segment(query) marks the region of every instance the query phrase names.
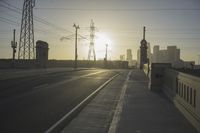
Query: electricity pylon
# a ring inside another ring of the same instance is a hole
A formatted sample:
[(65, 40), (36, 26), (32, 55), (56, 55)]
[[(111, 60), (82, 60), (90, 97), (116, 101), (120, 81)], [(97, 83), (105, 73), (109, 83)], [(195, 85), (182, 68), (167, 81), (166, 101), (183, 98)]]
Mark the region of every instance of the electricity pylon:
[(33, 8), (35, 5), (35, 0), (24, 0), (23, 7), (22, 17), (21, 24), (20, 38), (19, 43), (18, 59), (33, 59), (35, 58), (35, 54), (34, 39), (34, 35), (33, 18)]
[(89, 61), (92, 56), (92, 52), (93, 53), (94, 61), (96, 61), (96, 56), (95, 52), (94, 43), (95, 39), (94, 41), (95, 33), (95, 29), (93, 20), (91, 20), (90, 29), (90, 42), (88, 54), (88, 59)]

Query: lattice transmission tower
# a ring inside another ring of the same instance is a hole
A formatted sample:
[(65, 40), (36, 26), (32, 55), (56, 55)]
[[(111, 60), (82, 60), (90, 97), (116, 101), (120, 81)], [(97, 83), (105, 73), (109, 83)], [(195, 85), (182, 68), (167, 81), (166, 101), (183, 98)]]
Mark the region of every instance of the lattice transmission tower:
[(33, 16), (33, 8), (35, 5), (35, 0), (24, 0), (23, 7), (22, 17), (21, 24), (20, 37), (19, 44), (18, 59), (33, 59), (35, 58), (35, 54), (34, 39), (34, 33)]
[(95, 38), (94, 40), (95, 36), (95, 28), (93, 20), (91, 20), (90, 29), (90, 42), (88, 55), (88, 59), (89, 61), (92, 56), (92, 52), (93, 53), (94, 61), (96, 61), (96, 57), (94, 45)]

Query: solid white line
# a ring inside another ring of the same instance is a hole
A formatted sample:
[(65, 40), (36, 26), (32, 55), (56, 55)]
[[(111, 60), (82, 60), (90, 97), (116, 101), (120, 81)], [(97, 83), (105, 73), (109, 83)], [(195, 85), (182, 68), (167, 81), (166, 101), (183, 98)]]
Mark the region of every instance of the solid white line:
[(148, 81), (128, 81), (128, 83), (148, 83)]
[(129, 78), (130, 76), (132, 71), (129, 71), (128, 75), (127, 76), (126, 81), (125, 81), (121, 91), (121, 95), (120, 96), (119, 101), (115, 110), (115, 112), (111, 123), (109, 128), (108, 133), (116, 133), (116, 128), (117, 130), (118, 123), (120, 120), (121, 115), (124, 101), (124, 99), (127, 87), (127, 82), (128, 84)]
[(77, 111), (77, 110), (81, 108), (82, 105), (83, 107), (84, 103), (85, 103), (89, 100), (102, 89), (110, 82), (117, 76), (120, 74), (117, 74), (115, 75), (108, 80), (99, 87), (92, 93), (77, 105), (69, 112), (58, 121), (48, 129), (45, 133), (50, 133), (59, 125), (65, 120), (72, 115), (73, 115), (73, 113)]
[(46, 84), (44, 84), (33, 87), (34, 88), (36, 89), (41, 88), (48, 86), (47, 82)]

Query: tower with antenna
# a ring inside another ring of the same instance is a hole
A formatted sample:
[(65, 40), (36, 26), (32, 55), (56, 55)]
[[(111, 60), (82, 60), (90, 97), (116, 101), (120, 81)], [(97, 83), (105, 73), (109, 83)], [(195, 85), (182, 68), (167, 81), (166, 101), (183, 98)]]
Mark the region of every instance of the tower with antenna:
[(91, 20), (90, 29), (90, 42), (88, 54), (88, 59), (89, 61), (92, 56), (92, 52), (93, 53), (94, 61), (96, 61), (96, 56), (95, 52), (94, 43), (95, 39), (94, 41), (95, 35), (95, 28), (93, 20)]
[(19, 44), (18, 59), (35, 59), (35, 54), (34, 37), (34, 33), (33, 16), (33, 8), (35, 5), (35, 0), (24, 0), (23, 6), (22, 17), (21, 24), (20, 37)]
[(140, 50), (140, 69), (143, 69), (143, 65), (147, 63), (148, 62), (147, 55), (147, 48), (148, 50), (147, 41), (145, 39), (145, 34), (146, 30), (144, 26), (143, 28), (143, 38), (140, 43), (141, 43)]

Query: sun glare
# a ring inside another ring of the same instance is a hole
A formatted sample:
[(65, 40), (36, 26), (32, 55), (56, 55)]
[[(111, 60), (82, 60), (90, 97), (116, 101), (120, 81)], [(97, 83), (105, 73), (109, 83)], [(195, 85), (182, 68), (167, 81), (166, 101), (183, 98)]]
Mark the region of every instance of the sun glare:
[(106, 48), (106, 44), (108, 44), (108, 50), (110, 50), (112, 43), (112, 42), (109, 35), (105, 33), (97, 33), (96, 36), (95, 43), (95, 47), (97, 59), (103, 59), (105, 56)]

